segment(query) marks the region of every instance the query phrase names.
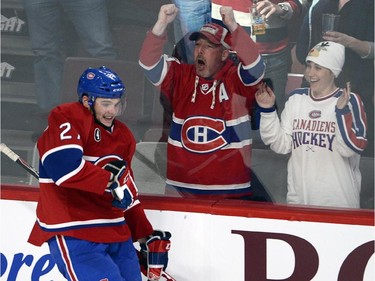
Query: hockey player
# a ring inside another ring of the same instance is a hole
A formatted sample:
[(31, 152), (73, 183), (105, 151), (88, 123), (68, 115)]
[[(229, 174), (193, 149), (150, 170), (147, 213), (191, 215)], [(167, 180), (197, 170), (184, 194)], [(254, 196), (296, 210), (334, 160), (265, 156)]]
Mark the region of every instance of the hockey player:
[(333, 42), (321, 42), (312, 49), (306, 58), (305, 77), (310, 84), (310, 88), (300, 88), (291, 92), (281, 116), (280, 122), (275, 110), (275, 96), (271, 89), (262, 84), (256, 95), (257, 102), (261, 107), (260, 131), (262, 139), (274, 151), (281, 154), (291, 153), (288, 164), (288, 188), (287, 203), (339, 207), (360, 208), (360, 198), (361, 176), (359, 168), (360, 154), (367, 145), (366, 134), (367, 121), (362, 102), (359, 95), (350, 92), (350, 85), (345, 89), (341, 89), (336, 86), (335, 80), (340, 73), (345, 59), (345, 48), (340, 44)]
[[(251, 172), (250, 168), (251, 150), (251, 116), (255, 101), (256, 86), (262, 79), (264, 72), (264, 65), (255, 44), (243, 29), (236, 22), (231, 7), (221, 7), (221, 14), (224, 22), (228, 29), (216, 24), (206, 24), (197, 32), (191, 34), (190, 40), (195, 41), (194, 56), (195, 64), (182, 64), (176, 59), (162, 54), (164, 45), (167, 41), (166, 28), (176, 17), (178, 10), (174, 4), (161, 5), (157, 21), (145, 38), (140, 54), (140, 64), (149, 80), (155, 85), (160, 87), (161, 93), (171, 104), (173, 115), (167, 150), (167, 191), (174, 190), (186, 197), (192, 197), (217, 199), (224, 198), (242, 198), (251, 196)], [(230, 58), (230, 54), (235, 52), (241, 62), (237, 65)]]
[(48, 126), (38, 141), (37, 145), (40, 157), (39, 171), (40, 175), (40, 197), (37, 207), (37, 220), (28, 239), (30, 243), (39, 246), (47, 241), (52, 256), (60, 271), (67, 280), (93, 281), (98, 280), (141, 281), (139, 261), (132, 241), (140, 240), (143, 254), (158, 257), (153, 260), (149, 259), (149, 269), (147, 273), (150, 280), (159, 280), (161, 272), (167, 265), (170, 233), (158, 231), (154, 231), (143, 210), (133, 178), (131, 164), (136, 142), (128, 127), (116, 119), (125, 105), (124, 85), (116, 73), (103, 66), (99, 68), (89, 68), (81, 76), (78, 85), (79, 102), (60, 105), (51, 111)]

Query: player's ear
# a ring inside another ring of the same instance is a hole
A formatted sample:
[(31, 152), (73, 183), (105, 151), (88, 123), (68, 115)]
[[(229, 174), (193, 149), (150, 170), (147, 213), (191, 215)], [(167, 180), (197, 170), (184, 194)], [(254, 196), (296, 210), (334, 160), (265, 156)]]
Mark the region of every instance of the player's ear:
[(83, 97), (82, 95), (82, 103), (85, 108), (90, 109), (90, 106), (88, 102), (89, 99), (88, 96), (84, 95)]

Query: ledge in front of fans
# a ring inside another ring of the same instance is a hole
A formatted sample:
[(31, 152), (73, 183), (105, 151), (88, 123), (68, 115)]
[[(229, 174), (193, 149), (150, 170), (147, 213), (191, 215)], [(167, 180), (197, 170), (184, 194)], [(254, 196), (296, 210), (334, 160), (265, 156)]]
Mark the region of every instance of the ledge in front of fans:
[[(256, 218), (296, 221), (304, 221), (324, 223), (331, 223), (361, 225), (374, 225), (374, 210), (354, 209), (325, 208), (297, 205), (290, 205), (238, 200), (200, 200), (170, 197), (159, 195), (140, 195), (140, 199), (145, 209), (165, 211), (186, 212), (190, 212), (217, 215)], [(39, 195), (39, 189), (25, 185), (2, 184), (1, 187), (0, 199), (5, 200), (32, 201), (37, 202)]]

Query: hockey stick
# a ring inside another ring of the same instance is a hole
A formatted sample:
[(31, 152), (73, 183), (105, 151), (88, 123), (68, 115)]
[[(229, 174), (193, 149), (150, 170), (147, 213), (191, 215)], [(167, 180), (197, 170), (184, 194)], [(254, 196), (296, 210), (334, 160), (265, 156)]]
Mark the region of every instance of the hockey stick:
[(165, 176), (161, 174), (157, 167), (157, 165), (150, 160), (145, 156), (138, 151), (136, 149), (134, 156), (143, 164), (148, 168), (149, 168), (155, 173), (160, 176), (163, 180), (165, 180)]
[[(6, 145), (7, 144), (1, 143), (0, 148), (2, 153), (3, 153), (7, 156), (14, 162), (15, 162), (28, 172), (37, 179), (39, 179), (39, 172), (32, 166), (26, 161), (23, 159)], [(162, 277), (166, 279), (166, 281), (177, 281), (172, 276), (167, 273), (168, 272), (163, 271), (162, 273)]]
[(176, 279), (175, 279), (170, 275), (166, 272), (164, 270), (162, 273), (162, 278), (163, 276), (166, 280), (167, 281), (176, 281)]
[(6, 145), (3, 143), (2, 142), (0, 148), (2, 153), (3, 153), (7, 156), (14, 162), (15, 162), (28, 172), (37, 179), (39, 179), (39, 175), (38, 171), (27, 162), (23, 159)]
[(161, 275), (161, 276), (165, 278), (166, 281), (176, 281), (176, 279), (175, 279), (166, 272), (164, 270)]

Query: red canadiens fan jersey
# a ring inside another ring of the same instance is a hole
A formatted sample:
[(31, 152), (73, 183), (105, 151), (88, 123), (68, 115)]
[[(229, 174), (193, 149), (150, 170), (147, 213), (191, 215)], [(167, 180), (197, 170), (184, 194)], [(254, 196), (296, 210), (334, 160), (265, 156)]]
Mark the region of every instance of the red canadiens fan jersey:
[(251, 176), (250, 166), (251, 156), (251, 116), (255, 103), (254, 95), (256, 91), (255, 85), (260, 81), (263, 76), (264, 67), (254, 42), (248, 37), (243, 29), (239, 26), (233, 34), (233, 47), (240, 59), (240, 63), (236, 64), (229, 59), (218, 74), (212, 79), (205, 79), (196, 75), (195, 65), (181, 64), (178, 60), (161, 55), (164, 38), (156, 36), (149, 32), (141, 51), (140, 64), (146, 71), (148, 78), (156, 85), (160, 86), (161, 92), (169, 101), (173, 110), (172, 122), (168, 141), (167, 158), (167, 184), (176, 188), (186, 196), (231, 197), (237, 197), (250, 194)]

